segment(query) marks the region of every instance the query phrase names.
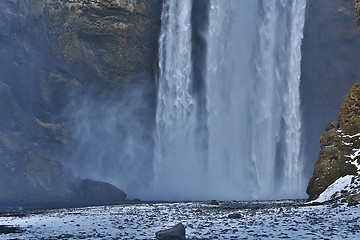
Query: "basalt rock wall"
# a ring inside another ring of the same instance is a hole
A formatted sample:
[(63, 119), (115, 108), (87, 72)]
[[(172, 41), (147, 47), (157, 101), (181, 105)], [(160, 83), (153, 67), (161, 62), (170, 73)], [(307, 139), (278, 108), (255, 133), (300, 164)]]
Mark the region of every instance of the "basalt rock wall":
[(125, 193), (108, 184), (74, 177), (71, 170), (59, 163), (65, 161), (63, 152), (65, 148), (71, 152), (74, 118), (68, 112), (77, 112), (82, 96), (94, 95), (113, 96), (134, 82), (146, 81), (153, 85), (157, 62), (157, 44), (160, 28), (162, 0), (2, 0), (0, 4), (0, 160), (0, 201), (36, 200), (59, 200), (90, 199), (100, 193), (106, 197), (95, 200), (117, 201), (125, 199)]

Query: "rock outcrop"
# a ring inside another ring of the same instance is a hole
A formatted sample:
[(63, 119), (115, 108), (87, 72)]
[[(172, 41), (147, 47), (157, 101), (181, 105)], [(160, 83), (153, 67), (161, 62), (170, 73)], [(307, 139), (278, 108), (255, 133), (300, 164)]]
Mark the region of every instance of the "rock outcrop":
[(69, 112), (78, 110), (82, 96), (93, 95), (105, 95), (109, 97), (138, 79), (153, 79), (156, 71), (158, 34), (160, 30), (162, 0), (133, 0), (2, 0), (0, 4), (0, 167), (0, 201), (37, 200), (72, 200), (117, 201), (125, 199), (125, 193), (109, 184), (75, 178), (69, 168), (63, 166), (66, 162), (64, 149), (70, 152), (75, 148), (71, 132), (74, 128), (74, 120)]
[(88, 80), (113, 88), (125, 87), (128, 82), (133, 80), (137, 74), (145, 73), (153, 75), (156, 68), (158, 32), (160, 28), (160, 17), (161, 1), (142, 1), (108, 0), (104, 1), (90, 0), (50, 0), (39, 6), (46, 8), (42, 11), (48, 14), (48, 38), (52, 52), (56, 58), (62, 61), (69, 66), (75, 68), (70, 77), (63, 74), (63, 69), (52, 69), (48, 74), (56, 81), (63, 81), (76, 86), (87, 85)]
[(156, 239), (159, 240), (185, 240), (185, 228), (183, 224), (181, 223), (179, 223), (172, 228), (165, 230), (160, 231), (156, 233)]
[(339, 189), (334, 189), (331, 193), (330, 199), (325, 199), (328, 200), (339, 197), (345, 197), (360, 200), (360, 83), (353, 86), (350, 92), (346, 97), (345, 101), (340, 109), (338, 122), (330, 122), (323, 133), (320, 139), (321, 149), (318, 159), (315, 165), (313, 176), (310, 181), (307, 190), (309, 196), (309, 200), (316, 200), (330, 186), (334, 184), (340, 186), (338, 180), (348, 178), (349, 182), (343, 182)]

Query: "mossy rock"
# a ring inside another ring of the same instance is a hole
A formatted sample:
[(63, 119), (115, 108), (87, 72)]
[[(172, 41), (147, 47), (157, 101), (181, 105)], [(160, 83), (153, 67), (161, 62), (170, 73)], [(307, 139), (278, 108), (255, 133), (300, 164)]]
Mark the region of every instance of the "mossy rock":
[(75, 73), (83, 77), (79, 80), (82, 85), (88, 85), (88, 82), (97, 82), (102, 81), (110, 88), (117, 88), (126, 86), (127, 82), (132, 81), (132, 76), (145, 71), (154, 76), (156, 69), (157, 43), (160, 27), (161, 1), (150, 1), (142, 0), (131, 3), (129, 1), (121, 0), (94, 1), (96, 0), (82, 1), (49, 0), (47, 5), (49, 14), (49, 24), (52, 30), (49, 33), (49, 38), (54, 55), (60, 60), (64, 60), (67, 65), (77, 65)]
[(339, 127), (347, 134), (352, 135), (360, 132), (360, 83), (354, 85), (351, 89), (349, 93), (346, 97), (344, 102), (340, 109), (339, 114)]
[[(350, 162), (358, 159), (359, 158), (354, 159), (350, 158), (356, 149), (360, 149), (360, 138), (355, 136), (360, 132), (360, 84), (356, 84), (351, 89), (339, 111), (339, 122), (330, 122), (320, 137), (320, 143), (321, 149), (316, 163), (315, 164), (313, 175), (308, 184), (307, 192), (309, 196), (309, 200), (315, 200), (324, 190), (338, 179), (347, 175), (353, 175), (355, 180), (356, 179), (360, 178), (357, 167)], [(342, 196), (345, 196), (356, 193), (357, 189), (356, 186), (350, 193), (346, 191), (340, 192)]]

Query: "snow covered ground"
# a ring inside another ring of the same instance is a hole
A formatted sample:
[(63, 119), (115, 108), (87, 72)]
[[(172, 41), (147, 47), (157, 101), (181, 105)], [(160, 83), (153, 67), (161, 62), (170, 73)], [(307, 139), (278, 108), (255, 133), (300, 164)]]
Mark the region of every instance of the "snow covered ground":
[[(360, 206), (348, 207), (347, 204), (339, 205), (304, 206), (298, 201), (266, 201), (262, 202), (221, 202), (219, 206), (213, 205), (207, 202), (173, 203), (140, 204), (62, 209), (58, 209), (34, 212), (29, 212), (24, 215), (0, 214), (0, 225), (16, 226), (24, 230), (24, 233), (0, 234), (0, 239), (155, 239), (155, 232), (173, 226), (181, 221), (186, 227), (186, 234), (188, 239), (279, 239), (283, 238), (298, 239), (360, 239)], [(240, 213), (240, 218), (232, 219), (227, 216), (231, 213)]]

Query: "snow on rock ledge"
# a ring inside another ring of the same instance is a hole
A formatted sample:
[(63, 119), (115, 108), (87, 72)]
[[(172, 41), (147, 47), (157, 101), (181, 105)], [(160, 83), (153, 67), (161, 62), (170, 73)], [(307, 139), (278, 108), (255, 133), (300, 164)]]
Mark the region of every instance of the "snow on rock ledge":
[(328, 201), (335, 197), (336, 196), (338, 196), (341, 191), (349, 188), (349, 187), (351, 183), (352, 175), (347, 175), (343, 177), (341, 177), (338, 179), (332, 184), (323, 192), (322, 192), (318, 198), (314, 200), (309, 202), (309, 203), (318, 202), (323, 202)]

